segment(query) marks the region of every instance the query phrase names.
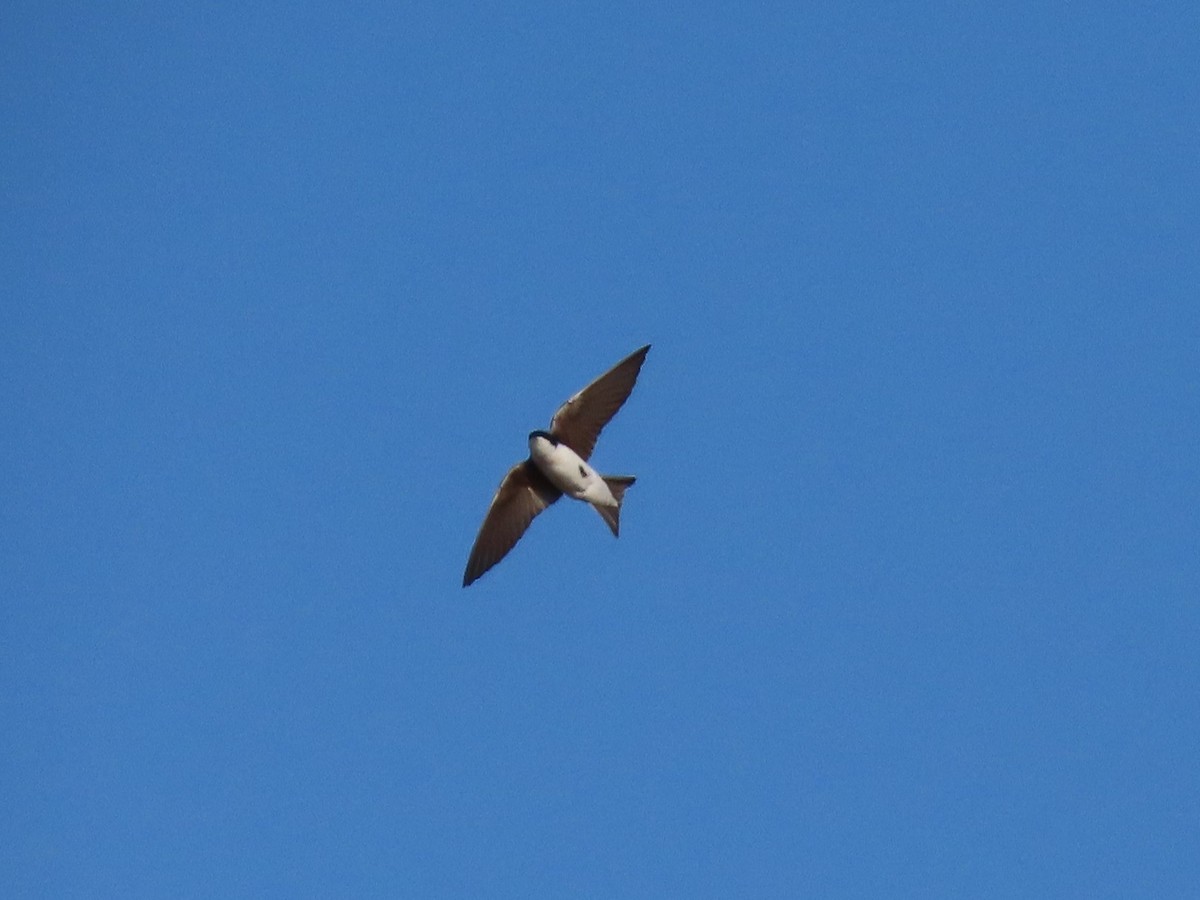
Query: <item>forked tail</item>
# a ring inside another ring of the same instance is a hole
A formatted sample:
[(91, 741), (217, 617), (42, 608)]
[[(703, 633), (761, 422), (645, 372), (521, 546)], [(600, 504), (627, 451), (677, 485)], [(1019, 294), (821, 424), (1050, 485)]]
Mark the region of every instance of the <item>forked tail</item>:
[(608, 525), (615, 537), (619, 535), (619, 518), (621, 506), (626, 489), (636, 481), (635, 476), (601, 476), (617, 503), (617, 506), (613, 507), (592, 504)]

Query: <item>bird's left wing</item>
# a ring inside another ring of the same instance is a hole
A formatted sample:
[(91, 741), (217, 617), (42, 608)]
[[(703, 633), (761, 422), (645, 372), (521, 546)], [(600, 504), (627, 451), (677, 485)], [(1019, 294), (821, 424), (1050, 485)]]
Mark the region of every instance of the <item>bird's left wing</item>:
[(530, 460), (525, 460), (515, 465), (506, 475), (493, 499), (471, 551), (464, 575), (463, 586), (468, 586), (501, 560), (514, 546), (536, 516), (559, 498), (561, 493)]
[(600, 432), (625, 402), (633, 388), (650, 346), (646, 345), (623, 360), (566, 401), (558, 410), (551, 421), (550, 432), (585, 460), (590, 457)]

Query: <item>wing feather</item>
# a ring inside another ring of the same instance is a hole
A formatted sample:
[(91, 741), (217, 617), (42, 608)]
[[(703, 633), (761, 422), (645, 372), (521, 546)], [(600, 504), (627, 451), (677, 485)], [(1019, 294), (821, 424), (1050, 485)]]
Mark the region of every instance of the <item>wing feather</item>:
[(646, 345), (633, 353), (567, 400), (553, 416), (549, 431), (585, 460), (590, 457), (600, 432), (625, 402), (632, 390), (650, 347)]
[(503, 558), (519, 540), (535, 517), (561, 496), (561, 491), (554, 487), (531, 461), (525, 460), (512, 467), (503, 480), (493, 499), (471, 551), (464, 575), (463, 587), (470, 585)]

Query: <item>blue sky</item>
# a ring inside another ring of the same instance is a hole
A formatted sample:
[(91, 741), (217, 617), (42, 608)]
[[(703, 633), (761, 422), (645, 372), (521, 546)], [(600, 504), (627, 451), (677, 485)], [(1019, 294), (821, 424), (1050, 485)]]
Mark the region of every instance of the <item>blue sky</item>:
[[(8, 897), (358, 896), (1159, 897), (1190, 895), (1200, 877), (1200, 653), (1200, 303), (1200, 15), (1193, 4), (520, 4), (96, 5), (10, 2), (0, 14), (0, 280), (0, 465), (1, 873)], [(600, 470), (636, 474), (615, 542), (593, 511), (563, 502), (539, 518), (512, 554), (468, 591), (459, 587), (467, 553), (497, 482), (564, 398), (644, 342), (654, 344), (637, 388), (592, 457)]]

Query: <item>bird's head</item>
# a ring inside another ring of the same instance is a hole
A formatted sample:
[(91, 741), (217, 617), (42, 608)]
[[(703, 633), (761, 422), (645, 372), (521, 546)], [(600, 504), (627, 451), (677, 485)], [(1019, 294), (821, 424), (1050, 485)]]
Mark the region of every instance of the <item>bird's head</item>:
[(542, 430), (536, 430), (529, 433), (528, 440), (531, 449), (539, 437), (551, 444), (557, 446), (560, 441), (549, 432)]

